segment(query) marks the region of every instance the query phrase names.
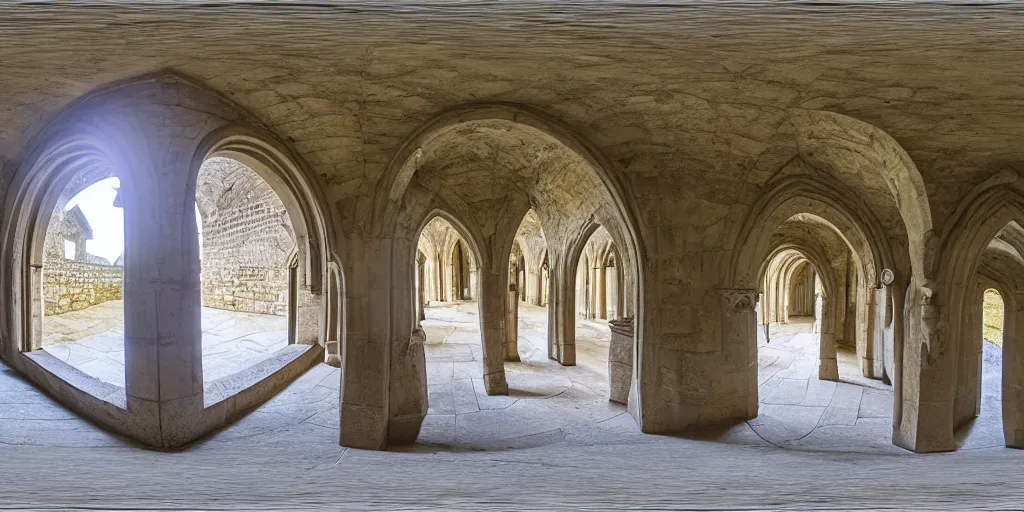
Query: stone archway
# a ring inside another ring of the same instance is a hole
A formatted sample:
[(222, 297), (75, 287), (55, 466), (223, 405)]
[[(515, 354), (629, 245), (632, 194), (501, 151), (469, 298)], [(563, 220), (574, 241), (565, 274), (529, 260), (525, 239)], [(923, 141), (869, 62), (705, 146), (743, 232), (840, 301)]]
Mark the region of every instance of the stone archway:
[[(193, 203), (196, 171), (212, 150), (235, 150), (261, 162), (280, 181), (304, 192), (296, 196), (311, 222), (308, 244), (317, 248), (307, 253), (307, 268), (320, 270), (310, 288), (320, 294), (329, 228), (318, 213), (322, 201), (297, 158), (250, 116), (229, 101), (178, 76), (164, 72), (117, 84), (87, 95), (61, 113), (42, 134), (19, 168), (8, 195), (14, 214), (3, 227), (3, 252), (20, 263), (0, 272), (0, 280), (8, 292), (3, 319), (5, 331), (16, 335), (0, 352), (5, 361), (80, 414), (122, 434), (154, 447), (176, 448), (230, 422), (272, 396), (291, 379), (323, 357), (319, 344), (278, 360), (274, 379), (270, 366), (238, 387), (207, 390), (203, 386), (199, 345), (198, 244)], [(22, 353), (32, 336), (33, 257), (41, 244), (39, 213), (54, 205), (54, 185), (83, 166), (106, 166), (121, 178), (119, 197), (125, 211), (125, 391), (114, 394)], [(177, 137), (169, 125), (177, 123), (198, 127), (191, 137)], [(190, 105), (175, 110), (167, 105)], [(204, 398), (216, 401), (207, 407)]]
[(920, 354), (908, 354), (907, 362), (915, 366), (921, 380), (931, 379), (929, 386), (921, 386), (906, 399), (918, 405), (916, 416), (907, 417), (901, 433), (903, 442), (919, 451), (946, 451), (956, 448), (954, 433), (957, 424), (965, 419), (964, 409), (972, 410), (970, 394), (963, 390), (971, 376), (965, 369), (971, 355), (971, 309), (979, 275), (987, 279), (987, 283), (998, 286), (1007, 306), (1006, 332), (1010, 333), (1003, 354), (1003, 384), (1004, 438), (1007, 446), (1021, 447), (1022, 418), (1024, 414), (1018, 408), (1024, 372), (1020, 346), (1015, 340), (1021, 329), (1018, 315), (1021, 265), (1020, 249), (1010, 244), (993, 243), (1001, 231), (1012, 225), (1024, 225), (1024, 179), (1012, 172), (1002, 172), (978, 185), (967, 194), (944, 228), (935, 288), (926, 291), (944, 299), (941, 310), (929, 294), (919, 298), (921, 310)]
[[(832, 270), (845, 265), (847, 251), (852, 254), (859, 276), (865, 276), (859, 286), (869, 289), (882, 288), (878, 275), (881, 270), (895, 264), (888, 242), (877, 222), (864, 205), (857, 202), (855, 196), (838, 184), (826, 178), (792, 176), (779, 181), (759, 202), (744, 225), (731, 264), (731, 286), (720, 291), (726, 301), (723, 328), (728, 334), (726, 339), (746, 340), (748, 347), (756, 344), (756, 315), (753, 306), (756, 302), (756, 289), (763, 287), (768, 263), (778, 247), (796, 243), (804, 257), (825, 250), (824, 240), (835, 237), (831, 254), (817, 256), (817, 263), (810, 259), (822, 280), (828, 304), (822, 306), (820, 379), (838, 380), (835, 337), (838, 314), (837, 308), (840, 277), (848, 274)], [(748, 394), (747, 418), (757, 416), (757, 367), (743, 376), (736, 377), (745, 381)], [(865, 326), (873, 320), (867, 314), (880, 306), (872, 302), (877, 294), (866, 291), (861, 295), (865, 303), (857, 308)], [(856, 341), (859, 354), (866, 356), (870, 329), (865, 328)], [(802, 230), (785, 229), (794, 223), (810, 226)], [(777, 302), (774, 309), (781, 309), (783, 305)]]
[[(610, 165), (566, 129), (544, 115), (525, 108), (508, 105), (485, 105), (459, 108), (442, 114), (419, 129), (405, 143), (379, 181), (371, 230), (396, 242), (390, 248), (392, 265), (398, 269), (406, 258), (406, 245), (414, 243), (412, 226), (431, 209), (442, 208), (463, 219), (470, 231), (481, 231), (481, 262), (478, 280), (483, 304), (498, 303), (503, 307), (483, 310), (484, 339), (503, 339), (509, 276), (507, 266), (516, 227), (531, 204), (518, 194), (514, 201), (488, 203), (494, 212), (479, 217), (470, 206), (476, 199), (468, 200), (451, 192), (454, 176), (444, 162), (471, 157), (467, 150), (494, 140), (498, 144), (511, 140), (545, 149), (535, 157), (552, 158), (568, 165), (539, 165), (532, 169), (549, 169), (539, 174), (540, 180), (530, 180), (536, 210), (548, 230), (566, 237), (578, 229), (579, 220), (560, 217), (558, 212), (575, 211), (615, 220), (616, 227), (612, 235), (621, 239), (623, 265), (631, 294), (625, 306), (641, 320), (636, 329), (642, 344), (643, 316), (636, 306), (643, 291), (640, 265), (642, 250), (631, 204), (627, 204), (619, 179), (608, 171)], [(407, 358), (395, 359), (391, 354), (403, 351), (384, 351), (383, 361), (369, 366), (390, 368), (391, 382), (381, 398), (396, 390), (422, 386), (414, 380), (400, 381), (416, 373), (417, 362)], [(577, 182), (594, 183), (579, 189), (590, 191), (581, 198), (558, 198), (551, 195), (566, 178), (569, 172)], [(383, 446), (386, 441), (378, 436), (369, 444), (348, 437), (347, 422), (342, 420), (342, 442), (354, 446)], [(569, 304), (559, 305), (563, 296), (553, 284), (549, 296), (551, 310), (564, 314)], [(400, 345), (413, 342), (411, 332), (407, 335), (403, 327), (387, 337)], [(563, 273), (561, 253), (549, 259), (551, 274)], [(346, 379), (361, 380), (359, 368), (345, 366)], [(375, 406), (374, 410), (390, 419), (399, 417), (392, 405), (387, 412)], [(583, 201), (578, 205), (567, 203), (557, 210), (543, 207), (562, 201)], [(393, 304), (399, 316), (405, 316), (405, 298)], [(495, 188), (496, 193), (517, 192), (514, 185)], [(343, 385), (342, 418), (346, 417), (347, 400)], [(526, 153), (512, 151), (513, 160), (531, 157)], [(515, 172), (527, 172), (531, 167), (513, 165)], [(377, 425), (383, 427), (393, 420), (382, 417)], [(474, 192), (478, 194), (484, 182), (477, 180)], [(408, 285), (395, 283), (394, 290), (404, 290)], [(371, 381), (382, 374), (364, 376)], [(411, 437), (388, 435), (391, 439)], [(492, 293), (495, 300), (483, 300)], [(360, 440), (363, 434), (352, 431)]]

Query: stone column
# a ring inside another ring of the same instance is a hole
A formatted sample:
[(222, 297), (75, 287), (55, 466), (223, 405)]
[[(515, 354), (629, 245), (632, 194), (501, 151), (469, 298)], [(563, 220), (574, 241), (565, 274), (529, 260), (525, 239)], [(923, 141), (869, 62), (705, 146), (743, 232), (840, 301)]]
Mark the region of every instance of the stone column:
[(316, 345), (319, 341), (319, 322), (322, 317), (321, 310), (321, 302), (319, 297), (311, 292), (308, 288), (301, 287), (297, 289), (296, 300), (297, 300), (296, 311), (296, 343), (306, 345)]
[(871, 301), (864, 307), (868, 313), (866, 344), (869, 350), (866, 357), (862, 358), (861, 363), (862, 373), (865, 377), (880, 379), (884, 376), (884, 348), (886, 320), (887, 312), (890, 306), (888, 301), (889, 295), (888, 286), (882, 286), (871, 289)]
[(550, 288), (550, 273), (548, 269), (542, 269), (540, 279), (539, 289), (540, 305), (543, 306), (549, 304)]
[(339, 245), (346, 251), (342, 260), (346, 265), (345, 303), (347, 327), (346, 346), (342, 353), (339, 443), (344, 446), (365, 449), (381, 450), (386, 448), (389, 416), (389, 381), (391, 348), (390, 344), (391, 274), (391, 240), (351, 236)]
[(620, 306), (621, 298), (618, 283), (618, 276), (617, 267), (606, 267), (606, 287), (608, 290), (608, 295), (607, 302), (610, 310), (608, 316), (609, 319), (620, 318), (623, 316)]
[(195, 433), (203, 430), (202, 421), (190, 418), (203, 410), (203, 386), (199, 251), (194, 199), (188, 188), (189, 158), (195, 149), (193, 141), (154, 137), (142, 146), (152, 150), (130, 156), (124, 167), (133, 170), (132, 179), (122, 183), (125, 230), (124, 308), (125, 378), (128, 409), (139, 416), (158, 421), (157, 445), (165, 447), (179, 446), (194, 438)]
[(611, 337), (609, 348), (608, 368), (609, 374), (609, 400), (617, 403), (626, 404), (629, 396), (632, 379), (634, 344), (634, 330), (632, 317), (625, 317), (610, 321)]
[(718, 380), (729, 383), (730, 387), (736, 389), (728, 397), (738, 399), (734, 406), (744, 412), (747, 419), (757, 417), (758, 410), (757, 319), (756, 307), (757, 301), (757, 289), (718, 289), (722, 338), (719, 340), (721, 344), (733, 347), (736, 353), (733, 373), (716, 376)]
[(958, 357), (957, 388), (954, 403), (954, 430), (980, 414), (983, 341), (983, 301), (985, 287), (976, 281), (966, 295), (965, 313), (961, 320), (960, 353)]
[(483, 364), (483, 379), (487, 395), (504, 395), (509, 392), (504, 370), (505, 352), (505, 328), (507, 308), (506, 303), (510, 297), (507, 268), (498, 272), (486, 271), (482, 267), (479, 277), (480, 295), (478, 304), (482, 327), (481, 332)]
[(1024, 345), (1024, 293), (1013, 293), (1013, 297), (1003, 297), (1005, 311), (1003, 341), (1003, 359), (1001, 392), (1004, 440), (1007, 447), (1024, 448)]
[(430, 294), (428, 298), (429, 301), (444, 301), (445, 293), (445, 281), (444, 272), (445, 268), (440, 255), (435, 255), (432, 259), (432, 263), (430, 271), (431, 278), (430, 281)]
[(340, 351), (341, 319), (341, 301), (339, 276), (335, 270), (328, 271), (328, 287), (326, 292), (328, 313), (327, 318), (328, 323), (326, 330), (326, 364), (335, 367), (341, 367)]
[(581, 257), (580, 262), (577, 267), (576, 273), (574, 298), (575, 302), (574, 314), (573, 318), (588, 318), (589, 314), (589, 309), (588, 305), (590, 289), (587, 285), (590, 269), (584, 263), (584, 258)]
[(425, 319), (425, 313), (424, 306), (426, 302), (426, 293), (425, 289), (426, 283), (426, 258), (417, 258), (417, 269), (416, 273), (417, 285), (416, 324), (417, 328), (421, 327), (421, 321)]
[(446, 302), (451, 302), (457, 299), (454, 293), (455, 281), (455, 276), (454, 263), (449, 253), (444, 256), (443, 270), (441, 282), (442, 283), (441, 296), (440, 300)]
[(426, 363), (423, 344), (424, 338), (422, 331), (414, 328), (415, 294), (414, 286), (415, 276), (415, 245), (406, 238), (396, 237), (392, 242), (392, 257), (388, 263), (391, 267), (390, 302), (382, 305), (371, 303), (371, 307), (390, 308), (390, 332), (387, 344), (390, 351), (387, 397), (387, 446), (413, 443), (416, 439), (428, 410), (428, 395), (426, 381)]
[(820, 324), (820, 358), (818, 376), (820, 380), (838, 381), (837, 349), (835, 340), (836, 308), (836, 302), (834, 298), (829, 296), (821, 296), (821, 310), (818, 316)]
[(954, 369), (950, 363), (949, 344), (955, 341), (959, 333), (943, 332), (940, 328), (946, 314), (962, 314), (962, 311), (946, 312), (936, 299), (939, 293), (932, 288), (921, 286), (912, 279), (906, 299), (910, 313), (906, 319), (910, 329), (902, 354), (902, 376), (896, 380), (894, 399), (900, 404), (893, 440), (896, 445), (920, 453), (954, 450), (956, 445), (953, 432)]
[(550, 261), (548, 288), (548, 303), (549, 325), (548, 333), (549, 349), (549, 358), (557, 361), (564, 366), (572, 366), (576, 364), (575, 337), (576, 302), (573, 298), (572, 289), (579, 280), (568, 278), (561, 260), (561, 254), (553, 251), (549, 253)]
[(470, 300), (478, 300), (479, 288), (478, 267), (475, 262), (470, 264), (469, 282), (469, 286)]
[(532, 305), (539, 306), (541, 305), (541, 279), (539, 269), (533, 268), (527, 273), (526, 282), (526, 288), (527, 302)]
[(513, 362), (517, 362), (521, 361), (518, 351), (518, 293), (516, 283), (510, 283), (507, 304), (507, 315), (505, 321), (505, 361)]

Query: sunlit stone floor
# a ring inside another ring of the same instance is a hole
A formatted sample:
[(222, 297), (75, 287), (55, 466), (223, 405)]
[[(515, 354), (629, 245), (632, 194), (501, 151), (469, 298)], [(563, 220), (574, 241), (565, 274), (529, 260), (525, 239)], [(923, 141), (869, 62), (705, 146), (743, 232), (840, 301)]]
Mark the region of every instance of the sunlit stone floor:
[(793, 318), (790, 324), (771, 326), (770, 337), (759, 336), (758, 352), (759, 416), (747, 423), (757, 436), (767, 442), (780, 447), (804, 449), (863, 451), (898, 453), (903, 451), (891, 444), (893, 401), (892, 388), (877, 380), (864, 378), (861, 374), (855, 352), (841, 349), (838, 354), (840, 383), (817, 379), (819, 360), (818, 334), (812, 332), (812, 319)]
[[(315, 366), (272, 400), (233, 425), (180, 453), (151, 452), (104, 432), (64, 410), (1, 364), (0, 370), (0, 508), (25, 509), (112, 508), (254, 510), (362, 510), (747, 509), (1019, 509), (1024, 499), (1024, 452), (995, 445), (945, 454), (915, 455), (883, 444), (888, 389), (880, 383), (820, 383), (806, 371), (818, 350), (813, 335), (774, 333), (770, 352), (761, 349), (762, 391), (779, 382), (762, 396), (762, 417), (733, 427), (683, 436), (643, 435), (623, 408), (606, 403), (603, 364), (607, 343), (607, 328), (599, 323), (580, 323), (580, 366), (563, 368), (545, 359), (544, 311), (525, 307), (521, 318), (520, 363), (506, 363), (511, 390), (509, 397), (488, 397), (479, 391), (479, 341), (475, 304), (459, 304), (428, 310), (426, 329), (431, 410), (417, 444), (384, 453), (338, 447), (338, 370), (325, 365)], [(815, 411), (789, 415), (789, 406)], [(840, 376), (855, 380), (846, 363)]]
[[(840, 349), (838, 354), (840, 383), (817, 380), (819, 349), (817, 334), (811, 332), (813, 319), (794, 318), (791, 324), (771, 326), (769, 339), (759, 335), (759, 416), (747, 423), (764, 441), (780, 447), (811, 450), (866, 451), (900, 453), (904, 451), (891, 444), (893, 401), (892, 387), (877, 380), (862, 377), (855, 352)], [(1000, 402), (1001, 348), (985, 341), (985, 358), (983, 366), (983, 402), (981, 416), (957, 433), (960, 450), (1004, 446)]]
[(547, 358), (546, 309), (524, 304), (520, 305), (519, 336), (519, 352), (522, 362), (505, 364), (509, 396), (487, 396), (481, 376), (481, 351), (477, 303), (469, 302), (428, 308), (422, 325), (426, 335), (425, 350), (427, 362), (429, 401), (430, 409), (415, 450), (430, 449), (439, 445), (456, 449), (500, 449), (523, 448), (566, 442), (620, 441), (641, 436), (639, 429), (624, 407), (608, 402), (607, 360), (610, 332), (606, 322), (581, 320), (577, 322), (577, 366), (565, 367)]
[[(110, 301), (82, 310), (45, 318), (43, 350), (93, 377), (120, 387), (124, 387), (123, 301)], [(278, 316), (229, 311), (202, 307), (202, 341), (204, 382), (211, 382), (250, 367), (269, 358), (278, 350), (287, 346), (287, 318)]]

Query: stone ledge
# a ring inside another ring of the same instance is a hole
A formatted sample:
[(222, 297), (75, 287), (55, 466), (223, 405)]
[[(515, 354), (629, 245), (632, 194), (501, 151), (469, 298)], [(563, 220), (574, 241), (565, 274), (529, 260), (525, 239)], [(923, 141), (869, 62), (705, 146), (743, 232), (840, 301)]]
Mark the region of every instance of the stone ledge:
[(127, 409), (127, 399), (125, 389), (86, 374), (86, 373), (42, 350), (21, 354), (26, 358), (38, 365), (41, 369), (81, 392), (108, 403), (121, 409)]
[[(271, 357), (242, 371), (227, 376), (204, 385), (204, 407), (209, 409), (247, 390), (270, 380), (277, 381), (284, 380), (283, 386), (306, 371), (311, 364), (292, 364), (300, 360), (308, 359), (312, 352), (317, 352), (318, 345), (311, 345), (293, 344), (276, 351)], [(278, 390), (279, 386), (271, 386)], [(318, 360), (314, 359), (314, 365)]]

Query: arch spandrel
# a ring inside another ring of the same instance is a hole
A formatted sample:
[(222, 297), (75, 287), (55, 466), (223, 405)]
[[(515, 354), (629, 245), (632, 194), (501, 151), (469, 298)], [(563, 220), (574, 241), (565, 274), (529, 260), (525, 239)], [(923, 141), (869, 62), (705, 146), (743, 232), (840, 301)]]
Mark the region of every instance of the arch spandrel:
[(824, 111), (792, 109), (789, 114), (799, 154), (813, 165), (829, 173), (863, 196), (886, 230), (887, 235), (895, 239), (906, 237), (912, 273), (920, 283), (933, 272), (930, 239), (934, 237), (931, 207), (922, 176), (911, 158), (895, 139), (883, 130), (875, 126), (845, 115)]

